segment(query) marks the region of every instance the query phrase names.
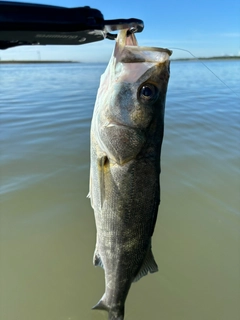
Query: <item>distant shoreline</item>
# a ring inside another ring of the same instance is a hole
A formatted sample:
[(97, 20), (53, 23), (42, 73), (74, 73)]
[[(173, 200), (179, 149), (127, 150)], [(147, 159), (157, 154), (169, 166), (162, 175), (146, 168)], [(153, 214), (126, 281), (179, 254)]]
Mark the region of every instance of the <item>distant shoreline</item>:
[[(79, 61), (78, 61), (58, 60), (60, 61), (54, 60), (0, 60), (0, 64), (50, 64), (77, 63), (83, 63)], [(195, 61), (202, 60), (206, 61), (219, 60), (240, 60), (240, 56), (217, 56), (213, 57), (206, 57), (186, 58), (181, 58), (171, 59), (171, 61)]]
[(0, 60), (0, 64), (48, 64), (65, 63), (81, 63), (78, 61), (69, 61), (59, 60), (61, 61), (53, 60)]
[(240, 60), (240, 56), (216, 56), (214, 57), (204, 57), (188, 58), (182, 58), (172, 59), (172, 61), (188, 61), (205, 60), (209, 60), (207, 61), (212, 60)]

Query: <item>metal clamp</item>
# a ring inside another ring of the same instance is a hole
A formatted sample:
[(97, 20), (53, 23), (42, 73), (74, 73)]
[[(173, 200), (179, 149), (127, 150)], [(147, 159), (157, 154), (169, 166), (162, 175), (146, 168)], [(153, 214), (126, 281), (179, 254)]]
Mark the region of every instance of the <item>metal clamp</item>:
[(124, 19), (110, 20), (105, 20), (105, 24), (106, 38), (112, 40), (114, 40), (117, 36), (117, 34), (113, 34), (109, 32), (118, 30), (127, 29), (129, 30), (129, 34), (132, 33), (138, 32), (142, 32), (144, 25), (143, 21), (138, 19), (132, 18), (128, 19)]
[(123, 29), (129, 29), (129, 33), (142, 31), (144, 27), (142, 20), (132, 18), (128, 19), (104, 20), (102, 13), (99, 10), (88, 7), (67, 8), (63, 7), (16, 2), (0, 1), (0, 50), (22, 45), (80, 45), (105, 39), (115, 39), (117, 35), (111, 32)]

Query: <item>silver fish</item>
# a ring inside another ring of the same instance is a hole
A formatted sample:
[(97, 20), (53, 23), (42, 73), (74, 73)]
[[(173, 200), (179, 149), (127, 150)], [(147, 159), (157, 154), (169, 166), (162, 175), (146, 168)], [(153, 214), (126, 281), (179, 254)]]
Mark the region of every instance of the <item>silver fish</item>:
[(122, 30), (118, 35), (114, 51), (107, 68), (101, 79), (93, 115), (91, 127), (91, 149), (90, 192), (91, 204), (94, 210), (97, 233), (96, 240), (96, 247), (93, 261), (94, 265), (103, 267), (105, 272), (105, 293), (94, 309), (106, 310), (109, 314), (109, 320), (124, 320), (124, 305), (131, 283), (150, 273), (159, 271), (151, 250), (151, 239), (156, 221), (160, 197), (160, 187), (159, 183), (161, 146), (163, 137), (165, 101), (169, 76), (169, 57), (172, 53), (168, 49), (139, 47), (134, 34), (127, 36), (127, 30)]

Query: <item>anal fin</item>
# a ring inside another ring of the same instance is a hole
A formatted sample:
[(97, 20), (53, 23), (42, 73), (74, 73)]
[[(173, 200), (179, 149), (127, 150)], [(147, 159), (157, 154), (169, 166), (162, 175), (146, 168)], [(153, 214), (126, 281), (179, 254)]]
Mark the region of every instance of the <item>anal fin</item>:
[(149, 273), (154, 273), (158, 271), (158, 267), (154, 259), (154, 257), (151, 248), (149, 248), (148, 252), (138, 273), (134, 279), (133, 282), (135, 282), (142, 278), (142, 277), (147, 275)]

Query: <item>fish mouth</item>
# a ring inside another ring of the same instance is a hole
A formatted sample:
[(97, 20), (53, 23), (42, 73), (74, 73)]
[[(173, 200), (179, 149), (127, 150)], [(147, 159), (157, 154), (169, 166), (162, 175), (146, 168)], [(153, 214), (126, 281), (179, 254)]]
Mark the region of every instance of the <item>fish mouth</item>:
[(133, 32), (129, 33), (127, 29), (127, 31), (123, 30), (123, 34), (119, 33), (119, 38), (121, 35), (124, 40), (124, 36), (126, 38), (125, 42), (125, 46), (138, 46), (138, 43), (134, 33)]
[(127, 28), (119, 32), (117, 39), (114, 55), (116, 58), (117, 62), (128, 63), (144, 62), (161, 63), (167, 61), (173, 52), (170, 49), (154, 47), (138, 46), (138, 43), (134, 33), (129, 34)]

